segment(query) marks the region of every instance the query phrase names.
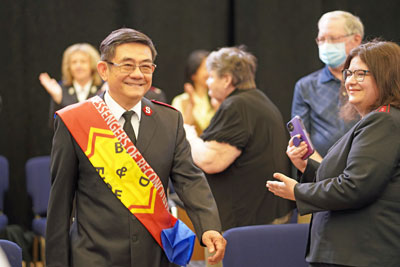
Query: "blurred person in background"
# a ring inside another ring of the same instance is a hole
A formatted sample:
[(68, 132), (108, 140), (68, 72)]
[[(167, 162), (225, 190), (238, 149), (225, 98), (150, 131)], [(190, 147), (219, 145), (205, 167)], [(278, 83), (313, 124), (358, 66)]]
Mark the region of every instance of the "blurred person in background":
[(49, 116), (50, 127), (53, 128), (53, 119), (55, 111), (74, 103), (81, 102), (97, 94), (102, 85), (102, 81), (97, 71), (97, 64), (100, 59), (99, 52), (91, 45), (87, 43), (78, 43), (70, 46), (64, 51), (62, 62), (62, 78), (60, 82), (58, 82), (47, 73), (41, 73), (39, 76), (39, 80), (51, 97)]
[(360, 19), (349, 12), (341, 11), (333, 11), (324, 14), (320, 19), (318, 23), (318, 27), (319, 31), (316, 40), (319, 50), (319, 56), (321, 61), (325, 64), (324, 68), (310, 74), (300, 79), (295, 86), (292, 104), (292, 118), (296, 115), (300, 116), (309, 134), (315, 150), (314, 154), (310, 157), (320, 162), (331, 146), (358, 121), (358, 117), (351, 121), (345, 122), (339, 115), (339, 111), (341, 104), (341, 100), (345, 95), (340, 96), (340, 88), (342, 80), (342, 75), (341, 71), (347, 55), (350, 51), (361, 43), (364, 33), (364, 28)]
[(189, 55), (185, 69), (185, 79), (184, 90), (185, 92), (175, 97), (172, 102), (172, 105), (182, 113), (185, 123), (195, 126), (196, 130), (199, 134), (203, 132), (210, 122), (215, 113), (215, 109), (211, 104), (210, 97), (208, 94), (208, 87), (206, 83), (208, 77), (208, 73), (206, 67), (206, 59), (209, 53), (208, 51), (202, 50), (195, 50)]
[(206, 64), (209, 75), (207, 82), (209, 89), (210, 97), (215, 98), (221, 104), (210, 124), (199, 138), (193, 126), (185, 124), (185, 128), (192, 150), (192, 154), (195, 164), (201, 168), (206, 174), (207, 179), (217, 203), (223, 231), (235, 227), (250, 225), (277, 223), (286, 223), (289, 219), (293, 203), (279, 198), (259, 186), (265, 183), (265, 175), (272, 175), (275, 169), (282, 170), (285, 174), (290, 172), (290, 163), (285, 153), (285, 149), (287, 142), (287, 135), (282, 117), (278, 109), (264, 93), (256, 88), (255, 80), (256, 64), (256, 58), (242, 47), (226, 47), (213, 52), (208, 56)]

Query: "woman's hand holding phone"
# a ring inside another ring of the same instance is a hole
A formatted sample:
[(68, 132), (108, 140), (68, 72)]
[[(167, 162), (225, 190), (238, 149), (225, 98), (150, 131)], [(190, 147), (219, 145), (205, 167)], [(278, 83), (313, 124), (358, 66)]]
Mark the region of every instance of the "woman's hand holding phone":
[(303, 141), (301, 141), (301, 135), (299, 134), (294, 136), (289, 140), (289, 141), (286, 153), (293, 164), (297, 169), (303, 173), (307, 165), (307, 159), (303, 160), (305, 154), (306, 155), (308, 151), (308, 145)]
[(314, 149), (308, 134), (306, 130), (300, 117), (296, 115), (286, 125), (291, 137), (288, 147), (286, 152), (289, 157), (296, 168), (302, 172), (305, 170), (307, 163), (307, 159), (314, 153)]

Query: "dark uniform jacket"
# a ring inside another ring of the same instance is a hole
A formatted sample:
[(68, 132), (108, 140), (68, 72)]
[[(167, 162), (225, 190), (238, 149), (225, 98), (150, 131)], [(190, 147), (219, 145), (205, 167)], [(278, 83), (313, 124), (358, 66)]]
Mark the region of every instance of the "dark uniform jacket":
[[(107, 187), (73, 138), (60, 118), (55, 119), (55, 132), (53, 141), (51, 169), (52, 185), (48, 210), (46, 240), (46, 258), (48, 267), (63, 266), (85, 267), (90, 266), (102, 267), (133, 266), (145, 267), (164, 266), (169, 266), (168, 261), (163, 251), (146, 229), (113, 194)], [(193, 164), (189, 143), (186, 141), (182, 117), (179, 112), (171, 108), (155, 103), (143, 98), (142, 107), (150, 107), (153, 112), (149, 116), (142, 112), (138, 137), (136, 145), (139, 150), (158, 175), (162, 181), (164, 188), (168, 188), (168, 177), (172, 180), (175, 190), (183, 202), (188, 213), (196, 229), (196, 233), (200, 240), (203, 232), (210, 229), (220, 231), (220, 225), (216, 205), (203, 173)], [(76, 202), (75, 219), (70, 227), (70, 218), (74, 197)]]
[[(60, 85), (62, 89), (62, 99), (60, 104), (57, 104), (52, 98), (50, 102), (49, 115), (49, 127), (53, 129), (54, 119), (54, 115), (56, 111), (61, 109), (69, 105), (74, 104), (79, 102), (77, 96), (76, 90), (75, 89), (72, 85), (70, 86), (66, 86), (62, 84), (60, 84)], [(98, 86), (92, 85), (86, 98), (87, 99), (88, 99), (100, 93), (101, 86)]]
[(354, 266), (381, 266), (390, 267), (400, 266), (400, 110), (392, 107), (385, 107), (383, 112), (371, 112), (360, 121), (332, 147), (318, 168), (318, 164), (310, 160), (299, 184), (295, 185), (295, 195), (298, 209), (300, 214), (313, 213), (311, 225), (308, 249), (306, 258), (308, 262), (318, 262)]

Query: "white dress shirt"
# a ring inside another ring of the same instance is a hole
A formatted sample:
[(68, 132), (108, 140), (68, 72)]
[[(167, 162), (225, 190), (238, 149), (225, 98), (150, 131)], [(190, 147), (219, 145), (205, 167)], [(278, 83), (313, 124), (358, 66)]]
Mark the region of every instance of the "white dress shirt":
[[(118, 122), (122, 127), (125, 122), (125, 120), (122, 116), (123, 113), (127, 111), (116, 102), (111, 96), (108, 92), (108, 90), (107, 90), (104, 95), (104, 99), (112, 114), (114, 115)], [(131, 121), (135, 134), (137, 140), (139, 132), (139, 127), (141, 116), (141, 102), (140, 100), (138, 104), (136, 104), (133, 108), (129, 109), (132, 110), (136, 113), (132, 116)]]
[(74, 80), (73, 82), (73, 86), (76, 92), (77, 97), (79, 102), (81, 102), (87, 99), (88, 96), (91, 89), (91, 88), (93, 81), (91, 80), (87, 82), (84, 86), (81, 86), (78, 82)]

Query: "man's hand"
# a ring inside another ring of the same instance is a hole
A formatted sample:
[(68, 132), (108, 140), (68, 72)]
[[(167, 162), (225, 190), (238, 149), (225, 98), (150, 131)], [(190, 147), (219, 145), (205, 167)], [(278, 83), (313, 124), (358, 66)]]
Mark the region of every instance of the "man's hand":
[(223, 258), (225, 253), (226, 245), (227, 242), (219, 232), (213, 230), (209, 230), (209, 231), (204, 232), (202, 236), (202, 241), (206, 246), (210, 254), (213, 254), (214, 252), (216, 253), (208, 258), (208, 262), (212, 265), (219, 263)]

